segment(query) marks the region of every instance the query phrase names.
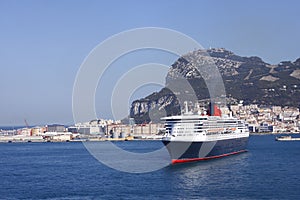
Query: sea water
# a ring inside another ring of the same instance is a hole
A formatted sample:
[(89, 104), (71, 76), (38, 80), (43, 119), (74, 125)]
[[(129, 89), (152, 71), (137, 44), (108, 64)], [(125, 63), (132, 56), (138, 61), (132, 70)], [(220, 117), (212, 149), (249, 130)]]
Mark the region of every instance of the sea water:
[[(108, 167), (97, 160), (89, 153), (83, 144), (79, 142), (61, 143), (0, 143), (0, 199), (296, 199), (300, 198), (300, 141), (286, 142), (275, 141), (275, 135), (265, 135), (263, 136), (249, 136), (248, 152), (220, 159), (175, 165), (170, 165), (159, 170), (147, 173), (131, 173), (121, 172)], [(118, 147), (135, 152), (146, 152), (155, 150), (163, 147), (161, 141), (129, 141), (115, 143)]]

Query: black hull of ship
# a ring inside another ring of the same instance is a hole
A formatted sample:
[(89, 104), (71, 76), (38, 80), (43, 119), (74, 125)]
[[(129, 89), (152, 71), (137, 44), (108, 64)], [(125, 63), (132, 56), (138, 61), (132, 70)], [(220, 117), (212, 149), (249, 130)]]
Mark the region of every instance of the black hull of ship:
[(244, 152), (248, 151), (246, 149), (248, 141), (248, 137), (239, 138), (222, 140), (210, 142), (193, 142), (175, 141), (171, 141), (163, 140), (163, 142), (169, 152), (173, 164), (178, 163), (191, 162), (219, 158)]

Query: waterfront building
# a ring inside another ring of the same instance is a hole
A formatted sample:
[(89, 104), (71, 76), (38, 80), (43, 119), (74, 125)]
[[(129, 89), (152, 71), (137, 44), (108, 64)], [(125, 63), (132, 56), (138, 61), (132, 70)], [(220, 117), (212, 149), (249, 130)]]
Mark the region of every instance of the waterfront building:
[(21, 128), (23, 129), (18, 129), (17, 132), (18, 135), (29, 136), (33, 135), (32, 134), (31, 129), (29, 128)]
[(272, 110), (273, 114), (278, 115), (282, 112), (282, 110), (281, 106), (272, 106)]
[(78, 125), (74, 126), (68, 127), (68, 131), (73, 133), (88, 134), (100, 134), (105, 132), (105, 128), (97, 125)]
[(48, 130), (46, 130), (46, 127), (41, 127), (37, 126), (32, 128), (31, 129), (32, 136), (37, 136), (41, 135)]
[(53, 125), (49, 125), (45, 126), (47, 127), (47, 132), (65, 132), (66, 130), (65, 126), (64, 125), (56, 124), (51, 124)]
[(248, 128), (250, 133), (253, 133), (258, 132), (258, 128), (256, 124), (248, 124)]
[(269, 124), (270, 123), (263, 122), (265, 123), (261, 123), (259, 127), (259, 132), (263, 132), (261, 133), (265, 132), (268, 132), (273, 133), (274, 131), (274, 126)]
[(299, 109), (297, 108), (292, 108), (286, 107), (284, 108), (283, 109), (283, 113), (282, 111), (279, 115), (279, 119), (282, 121), (288, 122), (295, 121), (299, 115)]

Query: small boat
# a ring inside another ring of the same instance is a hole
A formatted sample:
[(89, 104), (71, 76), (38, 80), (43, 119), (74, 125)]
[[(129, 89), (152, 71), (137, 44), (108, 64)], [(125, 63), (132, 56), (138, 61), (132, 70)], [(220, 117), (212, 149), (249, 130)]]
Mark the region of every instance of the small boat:
[(281, 137), (276, 137), (275, 140), (278, 141), (300, 141), (300, 138), (293, 138), (290, 136), (279, 136)]

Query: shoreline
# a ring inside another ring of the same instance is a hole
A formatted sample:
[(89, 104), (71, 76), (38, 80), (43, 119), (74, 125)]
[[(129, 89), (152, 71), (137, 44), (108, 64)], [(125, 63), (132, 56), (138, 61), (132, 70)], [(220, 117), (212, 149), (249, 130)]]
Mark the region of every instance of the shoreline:
[(118, 142), (137, 141), (157, 141), (162, 139), (160, 138), (156, 138), (152, 137), (146, 138), (135, 138), (131, 137), (123, 138), (87, 138), (81, 139), (61, 140), (49, 140), (32, 138), (28, 137), (24, 138), (20, 138), (4, 137), (0, 137), (0, 143), (64, 143), (83, 142), (108, 142), (106, 141), (113, 142)]
[[(15, 138), (2, 136), (1, 138), (0, 136), (0, 144), (3, 143), (64, 143), (83, 142), (105, 142), (110, 141), (110, 142), (139, 141), (158, 141), (162, 139), (163, 138), (156, 138), (152, 137), (144, 138), (140, 137), (134, 138), (135, 137), (123, 138), (89, 138), (69, 140), (49, 140), (32, 138), (28, 137), (20, 138)], [(276, 136), (277, 135), (295, 135), (300, 134), (300, 133), (250, 133), (250, 136), (255, 136), (272, 135)]]
[(266, 132), (262, 133), (254, 132), (256, 133), (251, 133), (248, 135), (287, 135), (292, 134), (290, 135), (300, 134), (300, 132), (282, 132), (278, 133)]

